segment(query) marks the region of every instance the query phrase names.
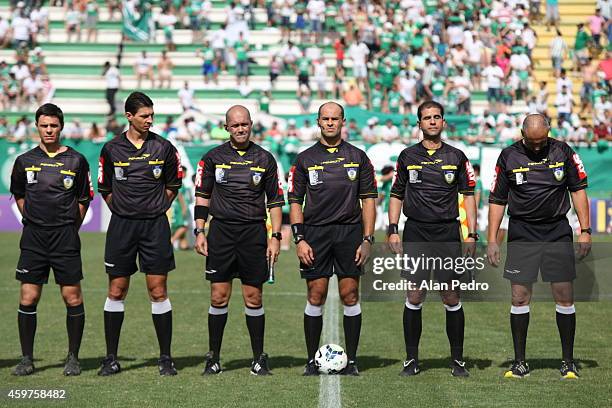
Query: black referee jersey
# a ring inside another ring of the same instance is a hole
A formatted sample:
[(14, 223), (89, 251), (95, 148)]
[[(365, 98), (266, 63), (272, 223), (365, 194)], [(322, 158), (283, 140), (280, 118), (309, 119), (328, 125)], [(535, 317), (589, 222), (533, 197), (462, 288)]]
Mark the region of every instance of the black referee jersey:
[(476, 182), (474, 171), (468, 159), (462, 151), (443, 142), (439, 149), (426, 149), (421, 142), (405, 149), (401, 152), (397, 160), (395, 180), (392, 187), (390, 196), (403, 200), (403, 212), (410, 219), (423, 222), (443, 222), (455, 220), (459, 217), (458, 202), (458, 193), (465, 195), (473, 195)]
[(43, 227), (56, 227), (76, 223), (79, 217), (78, 203), (87, 203), (93, 199), (93, 192), (89, 170), (89, 166), (84, 156), (69, 146), (65, 152), (59, 153), (53, 157), (49, 157), (39, 146), (17, 157), (12, 171), (10, 191), (17, 198), (25, 198), (24, 212), (23, 216), (26, 222)]
[(126, 218), (140, 219), (155, 218), (168, 210), (171, 204), (165, 192), (166, 189), (176, 191), (182, 186), (182, 174), (180, 156), (176, 149), (171, 143), (155, 133), (150, 132), (142, 145), (139, 149), (128, 140), (125, 133), (104, 144), (100, 155), (98, 175), (98, 191), (102, 194), (112, 193), (112, 199), (109, 206), (112, 213)]
[(538, 156), (534, 153), (527, 149), (522, 140), (502, 150), (496, 165), (494, 178), (490, 191), (489, 202), (502, 205), (508, 204), (508, 213), (512, 219), (519, 219), (530, 223), (545, 222), (550, 222), (564, 218), (571, 207), (568, 191), (574, 192), (587, 187), (587, 174), (579, 156), (568, 144), (549, 137), (547, 145)]
[(234, 149), (228, 141), (205, 154), (198, 165), (195, 182), (196, 188), (196, 196), (210, 199), (210, 213), (214, 218), (227, 223), (252, 223), (265, 221), (267, 217), (266, 208), (282, 207), (285, 203), (283, 191), (279, 182), (277, 164), (272, 154), (251, 141), (245, 150)]
[(361, 222), (361, 210), (360, 199), (373, 198), (378, 198), (377, 187), (373, 167), (365, 152), (342, 140), (337, 147), (328, 147), (318, 142), (298, 155), (295, 164), (290, 171), (288, 192), (289, 202), (301, 204), (305, 202), (304, 211), (304, 224), (311, 225), (344, 224), (355, 224)]

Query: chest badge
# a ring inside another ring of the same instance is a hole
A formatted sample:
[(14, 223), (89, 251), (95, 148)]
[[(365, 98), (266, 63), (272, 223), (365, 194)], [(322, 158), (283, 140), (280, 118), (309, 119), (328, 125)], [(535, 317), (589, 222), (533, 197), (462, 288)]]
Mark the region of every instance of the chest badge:
[(561, 167), (557, 167), (559, 168), (555, 168), (553, 173), (556, 180), (556, 181), (561, 182), (564, 177), (564, 169)]
[(257, 186), (261, 182), (262, 178), (262, 174), (259, 172), (254, 172), (252, 175), (252, 180), (254, 185)]
[(449, 170), (445, 170), (444, 173), (444, 177), (445, 181), (449, 184), (452, 184), (455, 180), (455, 171)]
[(74, 176), (69, 175), (65, 175), (63, 179), (63, 184), (66, 190), (67, 189), (73, 188), (72, 187), (74, 183)]
[(37, 172), (33, 171), (27, 171), (26, 175), (28, 184), (34, 184), (38, 182), (37, 177)]
[(157, 179), (159, 179), (162, 174), (162, 166), (160, 165), (155, 165), (153, 168), (152, 173), (153, 171), (153, 176)]
[(347, 168), (347, 174), (348, 178), (352, 181), (356, 181), (355, 180), (357, 176), (357, 172), (355, 168)]

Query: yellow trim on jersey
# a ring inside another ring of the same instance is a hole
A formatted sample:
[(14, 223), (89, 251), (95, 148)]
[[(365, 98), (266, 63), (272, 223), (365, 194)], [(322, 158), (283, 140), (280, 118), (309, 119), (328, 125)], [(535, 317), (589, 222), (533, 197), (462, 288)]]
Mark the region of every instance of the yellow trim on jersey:
[(54, 153), (48, 152), (45, 153), (47, 154), (49, 158), (53, 158), (59, 154), (60, 153), (59, 151)]
[(238, 150), (237, 151), (240, 156), (244, 156), (247, 152), (248, 151)]
[(436, 149), (431, 149), (427, 150), (427, 151), (430, 156), (434, 154), (436, 151)]
[(250, 167), (251, 172), (252, 171), (265, 172), (266, 170), (266, 169), (259, 167)]
[(158, 165), (163, 164), (166, 162), (163, 160), (151, 160), (153, 161), (148, 161), (148, 164), (153, 165)]
[(554, 164), (551, 164), (547, 167), (552, 168), (563, 167), (564, 165), (564, 163), (562, 162), (558, 162)]
[(64, 166), (64, 164), (60, 162), (54, 163), (46, 163), (42, 162), (38, 165), (48, 167), (60, 167)]
[(37, 172), (43, 170), (39, 167), (33, 167), (35, 166), (31, 167), (25, 168), (25, 171), (35, 171)]
[(315, 170), (322, 170), (325, 168), (322, 166), (310, 166), (312, 167), (307, 167), (308, 171)]
[(68, 170), (60, 170), (60, 173), (63, 174), (72, 176), (76, 176), (76, 173)]
[(513, 169), (512, 171), (513, 173), (526, 172), (530, 171), (530, 169), (528, 168), (516, 168), (518, 169)]
[(354, 163), (352, 162), (350, 163), (342, 165), (346, 168), (353, 167), (357, 167), (361, 166), (357, 163)]
[(457, 170), (457, 166), (453, 165), (445, 165), (440, 167), (442, 168), (440, 169), (447, 170)]
[(408, 171), (409, 170), (418, 169), (422, 169), (422, 166), (420, 165), (411, 165), (407, 166)]
[(125, 167), (130, 166), (130, 163), (126, 162), (121, 162), (121, 161), (119, 162), (114, 162), (113, 165), (117, 167)]
[(338, 152), (338, 148), (336, 147), (333, 147), (325, 149), (330, 153), (334, 153)]
[(214, 168), (230, 169), (231, 169), (231, 166), (223, 164), (218, 164), (214, 166), (216, 167)]

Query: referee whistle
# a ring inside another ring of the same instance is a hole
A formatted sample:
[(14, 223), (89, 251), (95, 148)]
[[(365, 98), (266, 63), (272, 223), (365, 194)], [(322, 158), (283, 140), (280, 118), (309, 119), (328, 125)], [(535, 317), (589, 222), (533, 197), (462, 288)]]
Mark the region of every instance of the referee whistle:
[(270, 284), (274, 284), (275, 282), (275, 265), (271, 257), (269, 257), (267, 258), (268, 264), (268, 278), (267, 283)]

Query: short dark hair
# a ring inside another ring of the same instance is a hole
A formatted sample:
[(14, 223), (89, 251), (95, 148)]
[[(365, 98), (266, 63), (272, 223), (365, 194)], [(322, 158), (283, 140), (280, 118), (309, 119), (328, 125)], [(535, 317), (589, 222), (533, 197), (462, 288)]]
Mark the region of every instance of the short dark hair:
[(344, 109), (342, 105), (332, 101), (331, 101), (324, 103), (319, 106), (317, 118), (320, 118), (321, 114), (322, 107), (328, 104), (333, 104), (339, 107), (341, 111), (341, 116), (343, 120), (344, 118)]
[(35, 119), (37, 124), (39, 119), (42, 115), (43, 116), (57, 117), (60, 123), (60, 128), (63, 129), (64, 125), (64, 116), (62, 111), (57, 105), (50, 103), (46, 103), (39, 107), (35, 114)]
[(128, 112), (134, 115), (140, 108), (145, 107), (153, 107), (153, 103), (151, 99), (145, 94), (141, 92), (136, 91), (136, 92), (131, 93), (128, 97), (125, 102), (124, 108), (126, 113)]
[(439, 103), (435, 101), (430, 100), (430, 101), (423, 102), (418, 108), (417, 113), (418, 120), (420, 121), (422, 116), (422, 111), (429, 108), (438, 108), (440, 111), (443, 118), (444, 116), (444, 107)]

